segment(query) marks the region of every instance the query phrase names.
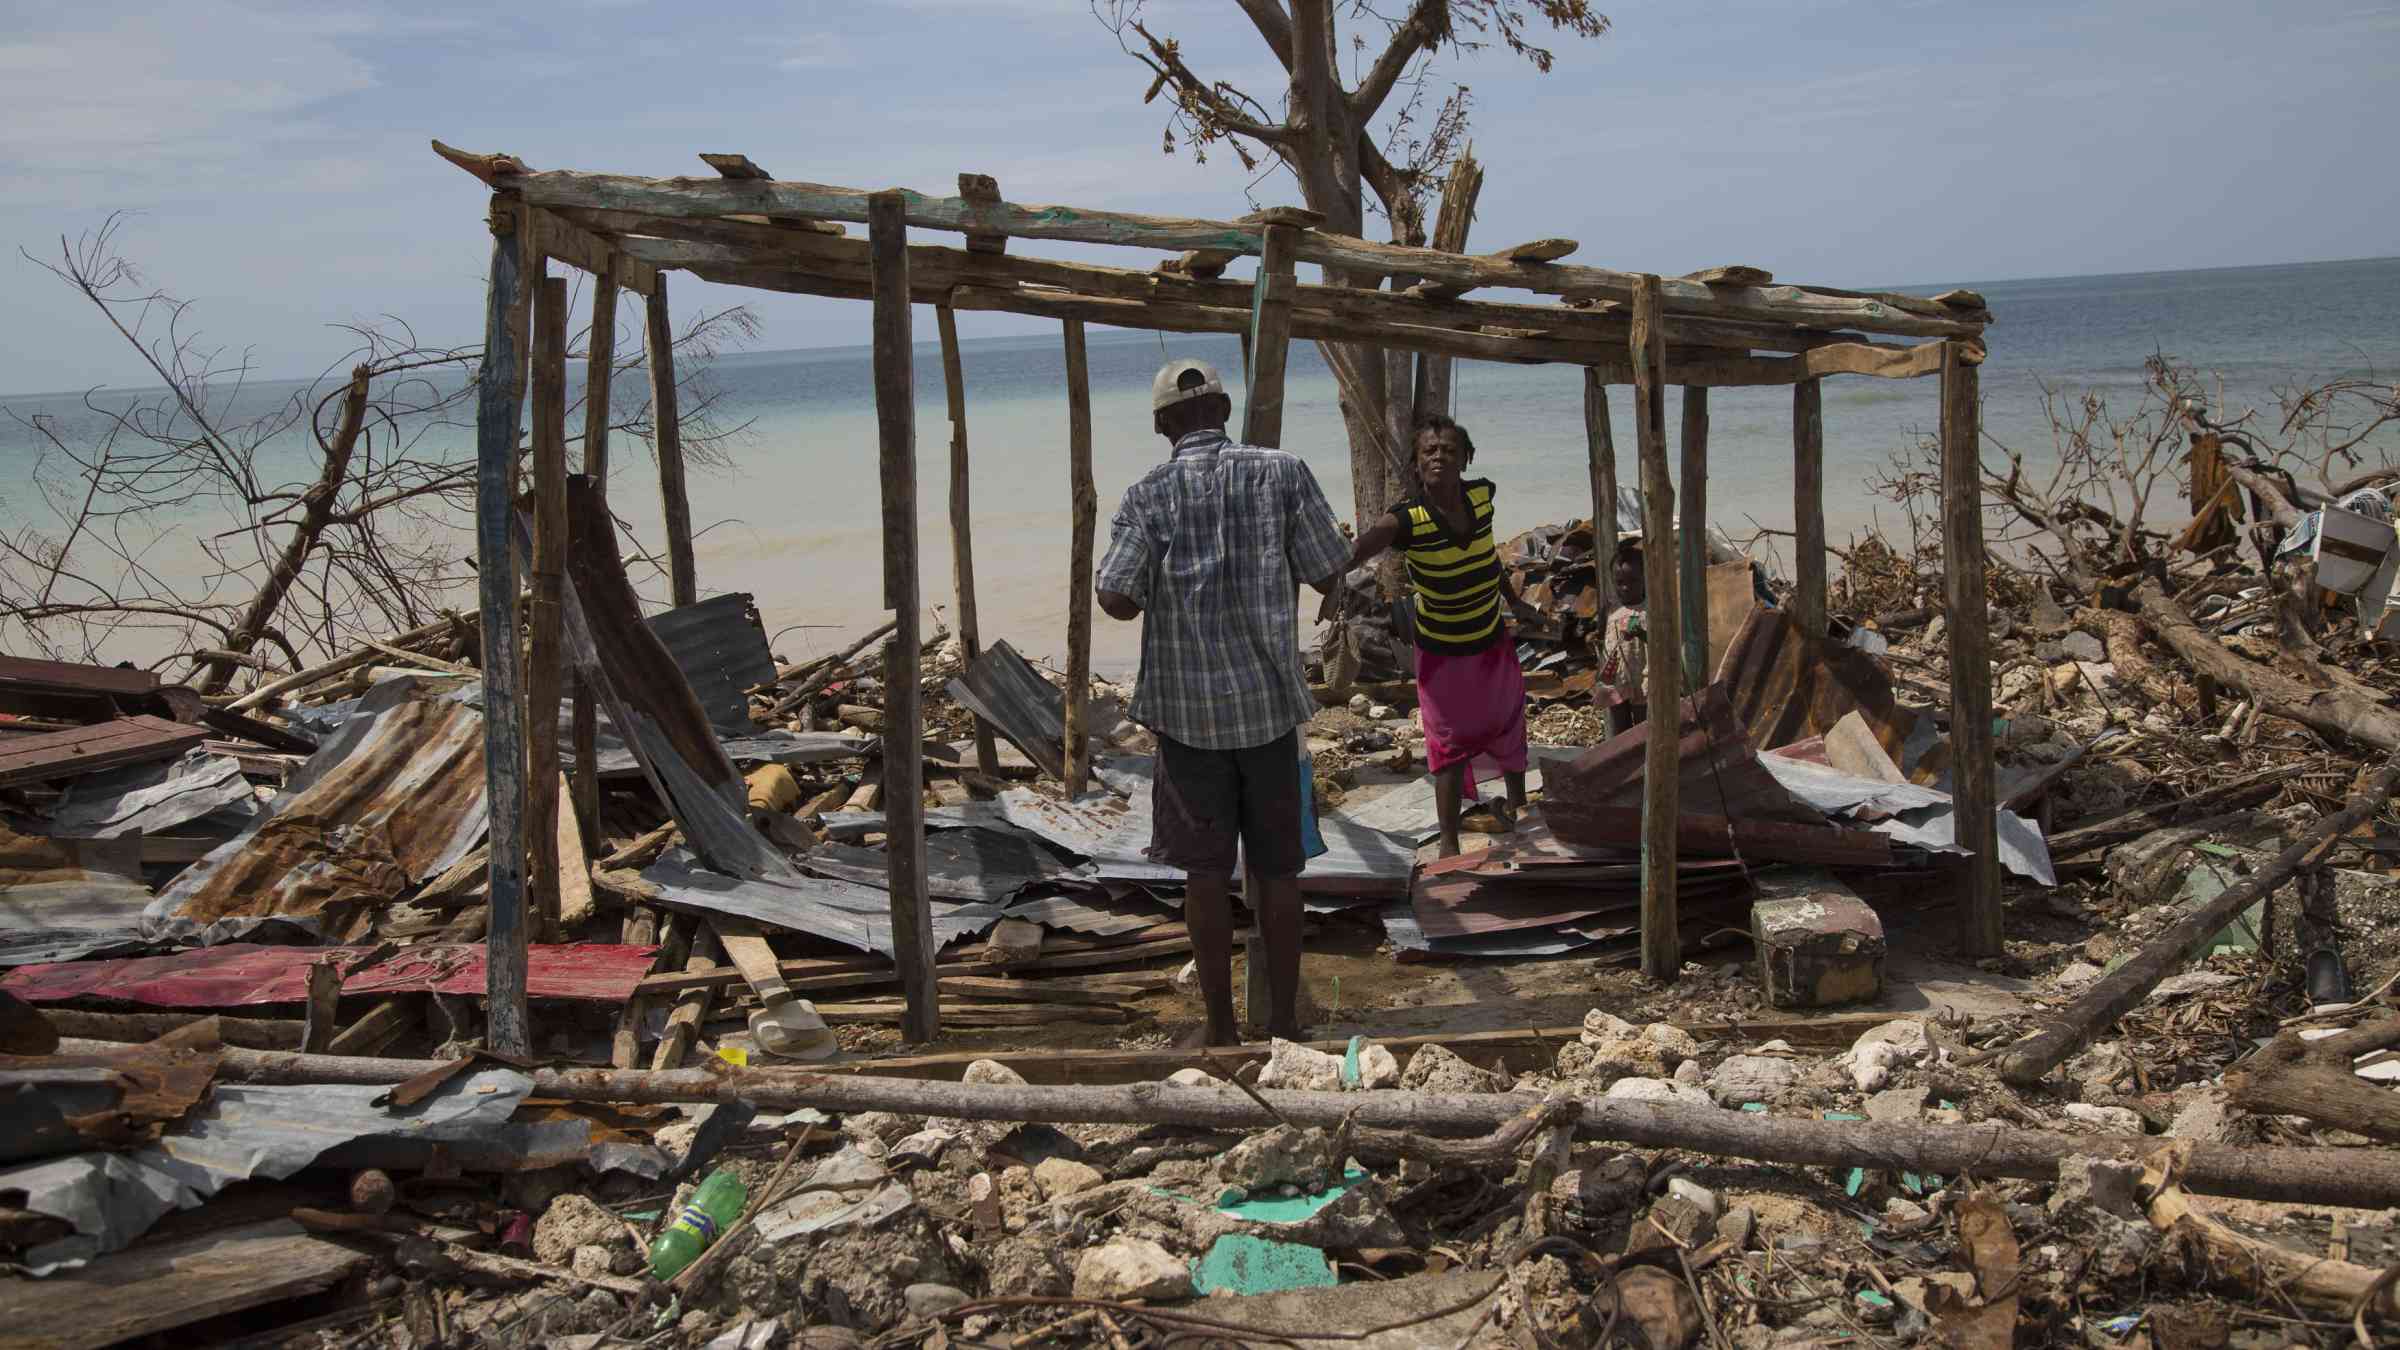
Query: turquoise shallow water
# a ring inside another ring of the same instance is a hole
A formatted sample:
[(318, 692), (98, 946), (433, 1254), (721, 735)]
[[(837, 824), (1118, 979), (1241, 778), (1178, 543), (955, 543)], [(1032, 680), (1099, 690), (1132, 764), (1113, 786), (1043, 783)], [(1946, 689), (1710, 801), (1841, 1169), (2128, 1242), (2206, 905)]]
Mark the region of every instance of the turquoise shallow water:
[[(2367, 261), (2080, 278), (1905, 285), (1925, 295), (1965, 283), (1986, 294), (1995, 316), (1982, 382), (1987, 432), (2039, 463), (2049, 439), (2043, 392), (2101, 392), (2125, 415), (2139, 402), (2144, 359), (2159, 351), (2221, 376), (2230, 403), (2272, 408), (2275, 389), (2347, 373), (2400, 378), (2400, 258)], [(881, 616), (876, 428), (865, 347), (731, 354), (713, 365), (721, 417), (745, 425), (731, 470), (697, 475), (691, 487), (703, 589), (755, 592), (787, 659), (835, 646)], [(1030, 654), (1063, 656), (1068, 548), (1066, 413), (1060, 341), (1052, 337), (973, 340), (964, 344), (978, 585), (986, 637), (1008, 637)], [(1496, 480), (1502, 533), (1589, 511), (1579, 371), (1570, 367), (1461, 365), (1454, 411), (1479, 443), (1476, 471)], [(1833, 537), (1906, 522), (1865, 484), (1936, 422), (1938, 382), (1838, 378), (1825, 384), (1827, 522)], [(1229, 337), (1169, 337), (1093, 329), (1089, 348), (1102, 539), (1117, 497), (1164, 449), (1147, 425), (1147, 381), (1165, 353), (1203, 355), (1239, 383), (1239, 345)], [(1710, 501), (1716, 525), (1739, 539), (1758, 527), (1788, 528), (1791, 512), (1790, 393), (1782, 388), (1712, 392)], [(918, 347), (919, 496), (926, 600), (947, 609), (951, 592), (947, 518), (949, 430), (936, 348)], [(1309, 460), (1338, 510), (1350, 503), (1346, 447), (1330, 377), (1309, 344), (1293, 348), (1284, 444)], [(0, 447), (0, 522), (15, 527), (39, 516), (33, 439), (16, 418), (46, 415), (67, 436), (88, 432), (96, 420), (75, 395), (0, 398)], [(619, 448), (611, 498), (642, 540), (660, 540), (654, 471), (640, 446)], [(1137, 650), (1134, 628), (1098, 619), (1094, 660), (1103, 671), (1128, 669)], [(1621, 464), (1631, 467), (1630, 399), (1621, 390), (1613, 402)], [(242, 405), (263, 407), (301, 386), (267, 381), (244, 390)], [(428, 440), (466, 446), (471, 428), (430, 428)], [(171, 536), (207, 525), (199, 516), (157, 524)], [(931, 314), (918, 310), (919, 333), (932, 337)]]

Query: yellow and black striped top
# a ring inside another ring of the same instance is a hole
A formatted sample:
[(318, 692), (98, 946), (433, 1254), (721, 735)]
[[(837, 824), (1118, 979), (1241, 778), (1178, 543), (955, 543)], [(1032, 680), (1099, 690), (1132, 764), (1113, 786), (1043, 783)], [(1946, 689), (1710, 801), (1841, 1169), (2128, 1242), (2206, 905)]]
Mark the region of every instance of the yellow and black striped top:
[(1503, 636), (1500, 589), (1502, 574), (1492, 530), (1494, 485), (1488, 480), (1466, 480), (1461, 487), (1470, 518), (1468, 536), (1458, 537), (1443, 523), (1441, 515), (1422, 497), (1411, 498), (1392, 508), (1402, 527), (1395, 546), (1402, 550), (1415, 594), (1414, 626), (1418, 647), (1430, 652), (1466, 655), (1486, 648)]

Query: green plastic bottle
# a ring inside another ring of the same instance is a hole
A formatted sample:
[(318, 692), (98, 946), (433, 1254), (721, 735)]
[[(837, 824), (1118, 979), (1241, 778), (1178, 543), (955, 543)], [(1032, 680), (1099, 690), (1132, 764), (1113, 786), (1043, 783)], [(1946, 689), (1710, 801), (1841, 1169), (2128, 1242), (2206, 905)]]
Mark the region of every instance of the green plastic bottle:
[(659, 1281), (669, 1280), (691, 1264), (741, 1215), (746, 1199), (745, 1186), (731, 1170), (718, 1169), (702, 1182), (678, 1217), (653, 1242), (650, 1251), (651, 1271)]

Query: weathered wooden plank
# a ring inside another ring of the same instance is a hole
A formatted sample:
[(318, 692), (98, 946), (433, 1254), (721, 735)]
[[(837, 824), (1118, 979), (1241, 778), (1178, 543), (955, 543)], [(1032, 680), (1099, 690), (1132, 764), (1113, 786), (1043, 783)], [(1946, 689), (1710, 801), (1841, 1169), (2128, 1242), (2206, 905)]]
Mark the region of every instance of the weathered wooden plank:
[(1084, 324), (1070, 320), (1064, 326), (1064, 352), (1069, 411), (1071, 546), (1068, 586), (1068, 660), (1064, 698), (1064, 743), (1067, 793), (1071, 800), (1085, 791), (1091, 760), (1088, 720), (1091, 661), (1093, 590), (1093, 555), (1097, 508), (1092, 456), (1092, 419)]
[(1705, 269), (1685, 274), (1683, 279), (1713, 286), (1763, 287), (1773, 283), (1773, 275), (1765, 269), (1739, 265), (1732, 265)]
[(1249, 331), (1252, 366), (1245, 398), (1242, 439), (1250, 445), (1279, 446), (1288, 345), (1291, 337), (1292, 293), (1296, 286), (1292, 253), (1301, 233), (1287, 224), (1268, 227), (1267, 243), (1252, 290)]
[[(1648, 653), (1646, 679), (1647, 718), (1665, 728), (1679, 724), (1682, 662), (1676, 563), (1667, 546), (1675, 525), (1674, 487), (1669, 475), (1664, 429), (1665, 357), (1663, 334), (1658, 328), (1659, 282), (1645, 276), (1634, 296), (1633, 341), (1636, 431), (1642, 478)], [(1644, 766), (1641, 923), (1643, 971), (1653, 979), (1672, 982), (1680, 972), (1677, 893), (1679, 742), (1672, 734), (1649, 735)]]
[[(538, 246), (543, 254), (596, 277), (603, 273), (614, 250), (608, 239), (574, 221), (545, 211), (534, 213), (538, 220)], [(638, 259), (620, 262), (616, 284), (639, 295), (648, 296), (654, 291), (659, 269)]]
[[(1052, 286), (1088, 295), (1250, 308), (1253, 285), (1202, 274), (1180, 275), (1016, 255), (979, 255), (938, 245), (913, 243), (910, 247), (912, 290), (921, 303), (936, 303), (954, 286)], [(663, 266), (725, 272), (743, 283), (779, 288), (768, 275), (751, 282), (743, 269), (790, 269), (865, 284), (868, 278), (865, 241), (792, 236), (720, 220), (673, 220), (610, 212), (577, 212), (577, 217), (671, 237), (624, 239), (623, 249)], [(1489, 329), (1502, 336), (1522, 334), (1624, 345), (1630, 323), (1621, 305), (1600, 307), (1452, 298), (1421, 287), (1405, 293), (1313, 284), (1294, 287), (1294, 308), (1382, 322), (1445, 326), (1467, 334)], [(1751, 320), (1680, 316), (1664, 320), (1670, 345), (1785, 352), (1863, 341), (1861, 336)]]
[(750, 160), (746, 155), (729, 153), (703, 153), (697, 156), (723, 178), (733, 180), (767, 181), (772, 179), (773, 175)]
[(680, 435), (679, 398), (667, 285), (662, 275), (646, 307), (646, 351), (652, 386), (652, 416), (668, 550), (671, 593), (676, 608), (697, 602), (696, 574), (686, 470)]
[[(973, 561), (969, 449), (963, 369), (954, 311), (947, 304), (936, 307), (949, 419), (951, 423), (949, 507), (957, 625), (965, 659), (970, 666), (982, 653)], [(978, 769), (988, 776), (998, 773), (997, 749), (992, 727), (980, 717), (975, 718)]]
[(1206, 280), (1219, 278), (1232, 261), (1242, 255), (1238, 252), (1220, 249), (1190, 250), (1161, 262), (1156, 270), (1162, 273)]
[[(627, 1001), (612, 1037), (611, 1063), (615, 1068), (628, 1069), (638, 1066), (640, 1045), (652, 996), (639, 988)], [(668, 920), (667, 936), (654, 958), (654, 971), (682, 971), (687, 958), (694, 919), (678, 913)], [(620, 935), (628, 945), (645, 945), (658, 937), (659, 911), (642, 905), (629, 915)]]
[(1705, 387), (1686, 386), (1681, 399), (1680, 527), (1677, 535), (1683, 646), (1682, 657), (1686, 689), (1695, 691), (1710, 682), (1713, 673), (1708, 664), (1710, 622), (1707, 577), (1708, 396)]
[(368, 1255), (307, 1233), (290, 1219), (277, 1219), (172, 1242), (136, 1246), (39, 1280), (12, 1279), (6, 1319), (0, 1319), (0, 1350), (88, 1350), (157, 1335), (254, 1307), (313, 1294), (331, 1288), (371, 1259)]
[(205, 727), (180, 724), (156, 716), (142, 715), (87, 726), (8, 739), (0, 744), (0, 788), (73, 777), (117, 766), (173, 758), (203, 743), (209, 736)]
[(902, 1030), (911, 1041), (929, 1040), (939, 1033), (940, 1009), (933, 973), (936, 947), (927, 882), (924, 842), (920, 633), (912, 334), (903, 193), (877, 194), (869, 223), (875, 275), (872, 336), (883, 508), (883, 563), (885, 604), (895, 613), (895, 635), (885, 654), (886, 703), (883, 737), (888, 873), (896, 961), (908, 1007)]
[(582, 471), (594, 480), (595, 490), (605, 497), (609, 466), (609, 436), (611, 417), (611, 382), (614, 371), (618, 278), (625, 262), (621, 254), (611, 249), (593, 293), (588, 341)]
[(1531, 241), (1492, 252), (1488, 257), (1511, 263), (1550, 262), (1569, 256), (1581, 246), (1576, 240), (1561, 238), (1546, 238)]
[(1598, 370), (1587, 367), (1584, 372), (1584, 415), (1593, 503), (1594, 554), (1600, 614), (1606, 616), (1616, 605), (1613, 561), (1616, 553), (1618, 481), (1607, 387)]
[(532, 434), (534, 539), (528, 615), (530, 635), (526, 677), (529, 743), (525, 845), (528, 856), (528, 893), (541, 941), (557, 941), (560, 907), (557, 825), (560, 763), (557, 711), (564, 686), (564, 562), (568, 551), (565, 460), (567, 283), (564, 278), (545, 278), (536, 297), (532, 357)]
[(1794, 384), (1794, 550), (1795, 588), (1792, 601), (1793, 616), (1801, 631), (1817, 638), (1827, 635), (1827, 560), (1823, 491), (1822, 385), (1812, 378)]
[(539, 262), (532, 278), (521, 278), (523, 213), (496, 209), (490, 219), (495, 235), (487, 302), (486, 353), (478, 375), (477, 570), (485, 704), (485, 752), (490, 821), (487, 956), (490, 986), (487, 1035), (491, 1048), (506, 1055), (530, 1055), (531, 1031), (526, 995), (525, 854), (526, 757), (518, 617), (518, 567), (513, 546), (521, 358), (513, 322), (520, 290), (541, 276)]
[[(492, 180), (537, 206), (594, 208), (706, 219), (748, 213), (792, 215), (838, 221), (866, 221), (869, 193), (855, 189), (792, 181), (762, 182), (652, 178), (554, 171), (500, 174)], [(1263, 250), (1264, 224), (1154, 216), (1062, 206), (972, 202), (960, 197), (938, 198), (902, 191), (904, 222), (909, 226), (1172, 251), (1216, 249), (1255, 255)], [(1522, 263), (1373, 241), (1307, 230), (1296, 247), (1299, 260), (1366, 275), (1417, 275), (1437, 283), (1630, 300), (1638, 280), (1637, 274), (1556, 262)], [(1836, 326), (1921, 336), (1973, 336), (1983, 324), (1921, 298), (1892, 295), (1865, 297), (1834, 296), (1793, 287), (1719, 287), (1678, 279), (1661, 284), (1661, 302), (1665, 312), (1762, 318), (1814, 327)]]
[[(958, 177), (959, 197), (969, 202), (987, 206), (1002, 201), (995, 177), (988, 175), (962, 172)], [(1007, 240), (1006, 233), (969, 233), (966, 240), (967, 251), (980, 254), (999, 254), (1005, 252)]]
[[(715, 986), (705, 985), (687, 989), (678, 996), (677, 1005), (670, 1013), (658, 1045), (653, 1052), (652, 1070), (671, 1069), (679, 1066), (692, 1047), (714, 999)], [(703, 926), (693, 933), (686, 958), (686, 969), (714, 969), (724, 960), (724, 951), (714, 931)]]
[(1981, 494), (1979, 377), (1954, 344), (1944, 344), (1952, 349), (1943, 367), (1941, 421), (1944, 594), (1950, 637), (1951, 755), (1958, 844), (1970, 852), (1961, 899), (1961, 950), (1973, 956), (1997, 956), (2003, 951), (2004, 929), (1998, 850), (1986, 564)]

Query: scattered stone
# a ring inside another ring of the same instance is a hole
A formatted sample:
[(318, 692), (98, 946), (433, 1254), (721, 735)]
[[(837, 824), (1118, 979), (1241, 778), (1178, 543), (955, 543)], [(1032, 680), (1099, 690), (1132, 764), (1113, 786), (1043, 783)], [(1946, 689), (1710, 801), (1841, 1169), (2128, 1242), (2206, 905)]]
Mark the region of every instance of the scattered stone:
[(1721, 1211), (1721, 1202), (1716, 1193), (1687, 1178), (1677, 1177), (1668, 1182), (1668, 1194), (1682, 1199), (1694, 1205), (1714, 1220)]
[(2140, 1196), (2142, 1168), (2135, 1164), (2076, 1154), (2062, 1161), (2048, 1210), (2054, 1218), (2071, 1209), (2091, 1208), (2127, 1220), (2143, 1217)]
[(1637, 1206), (1646, 1192), (1647, 1166), (1637, 1155), (1618, 1153), (1562, 1173), (1553, 1182), (1550, 1193), (1574, 1221), (1592, 1227)]
[(1155, 1242), (1138, 1238), (1123, 1238), (1085, 1252), (1077, 1264), (1073, 1287), (1076, 1298), (1110, 1300), (1171, 1300), (1191, 1297), (1193, 1288), (1187, 1264)]
[(1747, 1054), (1732, 1056), (1723, 1061), (1707, 1079), (1709, 1091), (1719, 1105), (1735, 1109), (1749, 1102), (1766, 1102), (1793, 1085), (1799, 1075), (1798, 1068), (1789, 1059)]
[(2084, 961), (2076, 961), (2059, 971), (2053, 978), (2054, 985), (2061, 989), (2079, 989), (2100, 978), (2104, 972), (2101, 967)]
[(1672, 1076), (1672, 1081), (1688, 1085), (1699, 1085), (1705, 1080), (1705, 1072), (1697, 1060), (1686, 1060), (1677, 1066)]
[(1930, 1036), (1922, 1022), (1914, 1019), (1899, 1019), (1876, 1027), (1863, 1034), (1841, 1060), (1860, 1092), (1875, 1092), (1886, 1085), (1895, 1069), (1923, 1063), (1933, 1057), (1934, 1049)]
[(2115, 1133), (2140, 1134), (2145, 1133), (2145, 1123), (2140, 1114), (2127, 1107), (2101, 1106), (2082, 1102), (2068, 1103), (2061, 1110), (2065, 1117)]
[(1316, 1126), (1303, 1129), (1283, 1125), (1249, 1137), (1226, 1152), (1219, 1161), (1216, 1174), (1223, 1185), (1237, 1187), (1254, 1197), (1284, 1186), (1309, 1194), (1322, 1190), (1334, 1180), (1342, 1160), (1330, 1158), (1332, 1142), (1329, 1132)]
[(1503, 1076), (1477, 1067), (1441, 1045), (1425, 1045), (1413, 1054), (1400, 1079), (1399, 1087), (1407, 1091), (1458, 1095), (1506, 1092), (1510, 1084)]
[(2077, 629), (2068, 633), (2058, 642), (2065, 658), (2084, 663), (2100, 663), (2107, 659), (2105, 648), (2100, 639)]
[(1363, 1090), (1387, 1089), (1397, 1085), (1401, 1077), (1401, 1070), (1396, 1056), (1386, 1047), (1376, 1042), (1366, 1042), (1359, 1047), (1357, 1058), (1358, 1080), (1355, 1086)]
[(1278, 1038), (1271, 1042), (1268, 1062), (1261, 1071), (1256, 1083), (1258, 1088), (1317, 1091), (1338, 1091), (1344, 1088), (1344, 1058)]
[(706, 1343), (705, 1350), (771, 1350), (784, 1342), (783, 1328), (779, 1317), (743, 1321), (719, 1334)]
[(937, 1128), (928, 1128), (907, 1136), (890, 1147), (885, 1159), (894, 1165), (935, 1166), (950, 1146), (961, 1137), (954, 1131)]
[(550, 1203), (535, 1227), (533, 1241), (535, 1258), (546, 1264), (562, 1267), (570, 1263), (577, 1248), (588, 1246), (606, 1246), (626, 1240), (625, 1229), (615, 1217), (587, 1196), (576, 1192), (558, 1196)]
[(592, 1244), (575, 1247), (570, 1255), (569, 1268), (580, 1277), (606, 1276), (612, 1272), (613, 1254), (608, 1247)]
[(1395, 709), (1388, 705), (1375, 704), (1371, 706), (1366, 714), (1370, 720), (1381, 722), (1395, 720), (1399, 715)]
[(1044, 1196), (1053, 1200), (1087, 1190), (1102, 1183), (1104, 1176), (1098, 1170), (1084, 1163), (1061, 1157), (1052, 1157), (1033, 1169), (1034, 1179)]
[(1655, 1350), (1680, 1350), (1697, 1340), (1703, 1325), (1697, 1301), (1682, 1279), (1650, 1265), (1621, 1270), (1614, 1280), (1606, 1282), (1593, 1299), (1593, 1310), (1603, 1324), (1616, 1320), (1628, 1321), (1639, 1330), (1644, 1342)]
[(1757, 1227), (1757, 1212), (1749, 1206), (1743, 1205), (1731, 1208), (1720, 1217), (1718, 1225), (1718, 1237), (1728, 1240), (1736, 1252), (1746, 1249)]
[(919, 1283), (907, 1286), (903, 1291), (903, 1299), (911, 1315), (916, 1317), (931, 1318), (970, 1302), (970, 1295), (951, 1286), (934, 1283)]
[(2167, 1132), (2170, 1137), (2205, 1142), (2230, 1142), (2228, 1128), (2231, 1116), (2231, 1107), (2222, 1090), (2212, 1086), (2202, 1088), (2194, 1098), (2183, 1106), (2170, 1124)]
[(1693, 1085), (1663, 1079), (1630, 1077), (1618, 1079), (1609, 1086), (1604, 1095), (1607, 1099), (1623, 1099), (1675, 1105), (1714, 1107), (1715, 1103), (1706, 1090)]
[(1929, 1094), (1929, 1088), (1918, 1086), (1885, 1089), (1871, 1095), (1865, 1103), (1864, 1112), (1870, 1121), (1881, 1123), (1911, 1123), (1923, 1116)]
[[(1687, 1032), (1665, 1022), (1639, 1027), (1596, 1009), (1587, 1015), (1578, 1043), (1588, 1054), (1576, 1057), (1582, 1064), (1573, 1077), (1667, 1077), (1682, 1062), (1699, 1056), (1698, 1042)], [(1564, 1050), (1559, 1058), (1563, 1073), (1571, 1060)]]
[(988, 1293), (997, 1297), (1044, 1298), (1065, 1296), (1072, 1288), (1073, 1277), (1054, 1238), (1005, 1237), (981, 1249)]
[(1348, 701), (1347, 706), (1352, 713), (1364, 716), (1368, 714), (1370, 709), (1374, 706), (1372, 699), (1365, 693), (1356, 693)]
[(1890, 1226), (1910, 1227), (1930, 1221), (1931, 1213), (1922, 1206), (1903, 1197), (1894, 1196), (1886, 1200), (1883, 1212), (1883, 1221)]

